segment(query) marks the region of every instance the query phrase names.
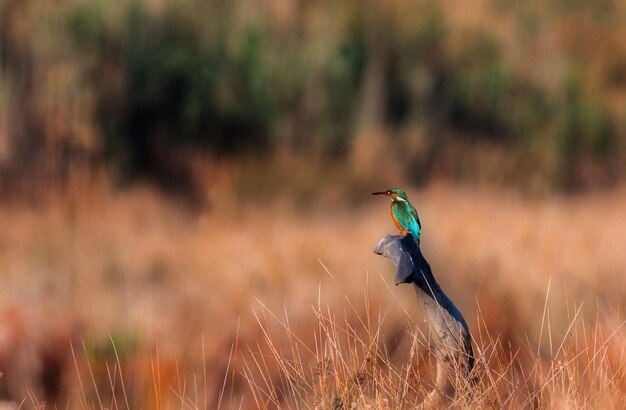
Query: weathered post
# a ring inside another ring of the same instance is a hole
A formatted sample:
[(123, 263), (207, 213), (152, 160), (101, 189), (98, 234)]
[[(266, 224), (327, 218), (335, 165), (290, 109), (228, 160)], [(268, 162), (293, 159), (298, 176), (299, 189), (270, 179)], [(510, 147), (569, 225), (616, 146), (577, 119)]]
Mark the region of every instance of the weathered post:
[(436, 335), (435, 341), (436, 345), (434, 349), (437, 361), (437, 371), (434, 389), (429, 394), (423, 405), (436, 406), (449, 404), (453, 399), (459, 379), (467, 378), (474, 365), (474, 359), (469, 329), (462, 315), (450, 299), (446, 296), (433, 276), (430, 266), (422, 254), (419, 246), (411, 235), (402, 236), (388, 235), (381, 239), (374, 250), (376, 254), (384, 256), (393, 262), (396, 267), (395, 284), (412, 284), (415, 290), (419, 302), (424, 309), (430, 324)]

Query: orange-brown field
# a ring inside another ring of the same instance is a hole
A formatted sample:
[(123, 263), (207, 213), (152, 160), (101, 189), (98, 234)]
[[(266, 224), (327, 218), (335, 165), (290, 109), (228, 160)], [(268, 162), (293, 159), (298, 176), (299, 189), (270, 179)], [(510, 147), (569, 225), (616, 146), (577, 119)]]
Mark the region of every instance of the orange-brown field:
[[(145, 188), (117, 193), (95, 188), (78, 200), (60, 199), (42, 208), (6, 207), (0, 209), (0, 261), (3, 285), (0, 289), (0, 391), (7, 400), (27, 407), (92, 408), (409, 408), (420, 402), (430, 387), (433, 360), (428, 353), (428, 328), (409, 286), (393, 287), (393, 266), (371, 251), (381, 236), (394, 231), (386, 202), (365, 192), (359, 209), (336, 200), (331, 206), (313, 205), (299, 211), (287, 203), (265, 205), (239, 204), (228, 196), (216, 199), (212, 208), (193, 213)], [(466, 317), (476, 343), (478, 384), (457, 399), (461, 408), (626, 408), (626, 315), (622, 305), (626, 291), (626, 190), (571, 196), (524, 197), (515, 193), (433, 185), (422, 190), (407, 190), (424, 223), (422, 247), (440, 284)]]

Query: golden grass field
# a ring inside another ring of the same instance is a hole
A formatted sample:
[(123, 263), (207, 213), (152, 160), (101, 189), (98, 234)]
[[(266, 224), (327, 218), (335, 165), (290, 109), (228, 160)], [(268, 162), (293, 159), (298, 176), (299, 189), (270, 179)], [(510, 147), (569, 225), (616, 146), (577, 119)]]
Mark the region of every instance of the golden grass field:
[[(430, 387), (433, 360), (428, 353), (428, 326), (409, 286), (393, 286), (393, 265), (371, 252), (380, 237), (394, 231), (386, 201), (363, 192), (360, 208), (338, 200), (297, 209), (286, 200), (261, 205), (239, 204), (232, 195), (215, 196), (211, 208), (194, 212), (143, 187), (115, 193), (103, 188), (94, 188), (38, 207), (6, 206), (0, 210), (0, 264), (4, 281), (0, 291), (0, 392), (12, 402), (28, 407), (91, 408), (409, 408), (420, 402)], [(626, 191), (527, 198), (518, 193), (433, 184), (421, 190), (407, 190), (424, 223), (422, 249), (442, 287), (465, 316), (475, 339), (479, 383), (458, 399), (459, 408), (626, 408), (626, 333), (624, 307), (626, 260)]]

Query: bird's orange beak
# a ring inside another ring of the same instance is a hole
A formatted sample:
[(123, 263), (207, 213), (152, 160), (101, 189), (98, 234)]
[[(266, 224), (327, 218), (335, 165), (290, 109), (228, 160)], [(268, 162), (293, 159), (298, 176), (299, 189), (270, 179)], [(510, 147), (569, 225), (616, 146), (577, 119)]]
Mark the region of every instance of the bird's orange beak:
[(372, 193), (372, 195), (381, 196), (388, 196), (387, 192), (376, 192)]

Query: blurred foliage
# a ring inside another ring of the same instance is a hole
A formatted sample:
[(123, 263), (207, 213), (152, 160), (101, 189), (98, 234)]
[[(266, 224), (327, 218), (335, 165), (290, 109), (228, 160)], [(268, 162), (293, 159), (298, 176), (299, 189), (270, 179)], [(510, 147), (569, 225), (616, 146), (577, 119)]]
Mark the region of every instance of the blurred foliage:
[(491, 40), (480, 35), (469, 40), (468, 48), (458, 58), (451, 62), (438, 84), (439, 88), (433, 95), (433, 104), (442, 107), (442, 122), (463, 131), (469, 131), (480, 137), (516, 141), (532, 135), (543, 120), (547, 112), (546, 96), (503, 62), (496, 44)]
[[(211, 39), (202, 38), (201, 24), (189, 24), (189, 15), (173, 10), (160, 16), (152, 16), (141, 1), (129, 2), (124, 23), (117, 32), (107, 26), (107, 8), (112, 7), (109, 2), (85, 2), (73, 9), (68, 19), (68, 25), (76, 45), (83, 55), (91, 56), (92, 66), (87, 70), (88, 84), (96, 89), (97, 106), (96, 117), (104, 139), (104, 150), (109, 157), (136, 172), (156, 173), (171, 160), (167, 154), (175, 147), (195, 145), (229, 153), (245, 149), (265, 149), (269, 144), (269, 133), (275, 118), (275, 111), (263, 32), (255, 26), (250, 26), (235, 34), (234, 45), (228, 45), (229, 37), (224, 24)], [(111, 87), (111, 75), (122, 78), (117, 87)]]
[(331, 51), (323, 67), (324, 87), (327, 94), (325, 104), (321, 113), (323, 120), (319, 133), (324, 139), (326, 147), (332, 153), (344, 153), (348, 148), (348, 144), (353, 132), (353, 125), (356, 120), (356, 109), (365, 66), (365, 60), (366, 46), (362, 28), (357, 26), (351, 28)]
[(566, 186), (576, 185), (576, 163), (582, 159), (587, 158), (599, 161), (607, 161), (614, 153), (615, 145), (613, 124), (607, 113), (598, 102), (585, 100), (581, 90), (580, 77), (571, 73), (564, 84), (562, 113), (560, 118), (558, 135), (559, 149), (561, 156), (561, 182)]
[[(497, 163), (488, 168), (489, 156), (480, 153), (491, 146), (506, 151), (512, 167), (509, 183), (525, 186), (530, 174), (544, 186), (571, 189), (616, 183), (626, 175), (626, 100), (626, 46), (622, 41), (626, 9), (612, 2), (563, 2), (547, 5), (535, 1), (522, 6), (496, 1), (482, 5), (484, 17), (477, 23), (459, 17), (461, 12), (443, 3), (429, 1), (418, 4), (401, 0), (382, 5), (375, 2), (345, 3), (295, 1), (258, 3), (251, 1), (199, 0), (153, 2), (134, 0), (111, 2), (96, 0), (54, 2), (9, 0), (2, 8), (2, 84), (16, 84), (7, 91), (7, 99), (27, 108), (15, 113), (17, 120), (6, 121), (4, 139), (14, 152), (46, 152), (50, 145), (88, 151), (92, 162), (101, 160), (128, 181), (138, 176), (150, 176), (164, 186), (192, 180), (190, 153), (203, 152), (236, 159), (282, 152), (340, 163), (351, 156), (351, 148), (367, 122), (362, 108), (369, 83), (382, 81), (382, 92), (374, 103), (384, 113), (383, 124), (389, 131), (390, 154), (405, 146), (419, 145), (419, 152), (408, 150), (400, 157), (407, 176), (422, 183), (433, 171), (472, 180), (472, 169), (491, 169), (476, 179), (500, 174)], [(49, 124), (61, 121), (80, 124), (54, 135)], [(62, 84), (74, 91), (52, 97), (47, 91)], [(382, 78), (367, 74), (373, 63), (382, 66)], [(28, 156), (20, 155), (21, 161), (5, 161), (5, 169), (24, 163)], [(12, 116), (7, 104), (3, 104), (1, 119)], [(469, 153), (461, 162), (455, 153), (460, 150)], [(42, 138), (25, 139), (22, 135), (45, 134)], [(416, 127), (423, 132), (412, 137), (410, 131)], [(62, 156), (62, 162), (75, 157)]]

